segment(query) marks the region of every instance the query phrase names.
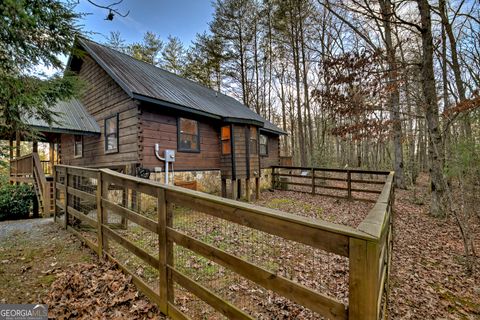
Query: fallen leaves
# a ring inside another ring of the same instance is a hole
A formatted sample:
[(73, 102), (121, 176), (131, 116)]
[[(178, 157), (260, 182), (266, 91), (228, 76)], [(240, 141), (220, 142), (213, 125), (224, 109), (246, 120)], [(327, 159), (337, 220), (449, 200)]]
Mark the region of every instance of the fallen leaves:
[(49, 305), (49, 316), (58, 319), (88, 319), (97, 318), (120, 319), (158, 319), (159, 312), (156, 306), (139, 293), (133, 284), (131, 277), (127, 276), (110, 263), (89, 264), (79, 263), (72, 266), (67, 270), (59, 274), (57, 280), (53, 283), (47, 296), (43, 302)]

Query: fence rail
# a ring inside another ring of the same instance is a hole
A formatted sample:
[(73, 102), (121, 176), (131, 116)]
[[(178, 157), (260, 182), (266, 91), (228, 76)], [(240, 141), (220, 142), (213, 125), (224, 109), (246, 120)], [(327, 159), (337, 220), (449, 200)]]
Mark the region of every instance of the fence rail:
[[(386, 171), (379, 171), (355, 169), (344, 169), (286, 166), (274, 166), (272, 169), (272, 188), (274, 189), (299, 191), (319, 195), (336, 197), (373, 202), (377, 202), (375, 198), (366, 198), (361, 195), (368, 194), (380, 194), (383, 190), (373, 187), (377, 186), (382, 187), (385, 183), (385, 179), (389, 176), (390, 172)], [(324, 192), (325, 190), (329, 191), (333, 190), (336, 192)], [(376, 177), (374, 179), (368, 177), (368, 176)], [(337, 194), (339, 193), (346, 192), (346, 194)], [(353, 194), (358, 194), (357, 198)], [(293, 188), (288, 187), (293, 185)]]
[[(255, 313), (245, 309), (235, 298), (216, 288), (206, 278), (218, 279), (218, 274), (213, 275), (212, 265), (220, 266), (223, 276), (231, 273), (259, 287), (273, 292), (321, 316), (331, 319), (378, 319), (385, 314), (385, 293), (388, 288), (388, 276), (391, 251), (391, 216), (394, 196), (393, 173), (388, 173), (378, 200), (373, 209), (357, 229), (346, 226), (315, 220), (182, 188), (164, 185), (151, 181), (122, 174), (106, 169), (98, 170), (58, 165), (55, 168), (56, 209), (55, 220), (63, 219), (63, 226), (71, 231), (101, 256), (106, 256), (131, 276), (138, 289), (158, 305), (161, 312), (175, 319), (188, 319), (193, 311), (179, 306), (179, 294), (184, 293), (205, 303), (221, 315), (234, 319), (253, 319)], [(254, 242), (260, 233), (307, 248), (324, 251), (348, 259), (348, 278), (349, 284), (348, 303), (333, 297), (317, 287), (312, 287), (299, 282), (296, 278), (283, 275), (241, 253), (244, 246), (254, 246)], [(179, 211), (180, 207), (204, 214), (197, 220), (203, 223), (208, 219), (213, 220), (213, 227), (209, 232), (195, 233), (185, 227), (194, 216), (193, 211)], [(156, 210), (147, 213), (139, 210), (139, 198), (135, 199), (140, 193), (144, 195), (142, 201), (150, 200)], [(254, 231), (245, 243), (234, 237), (242, 227)], [(227, 223), (234, 228), (219, 236), (219, 230)], [(132, 263), (133, 258), (125, 258), (126, 253), (139, 261), (135, 267)], [(125, 229), (141, 232), (132, 237)], [(120, 218), (123, 223), (117, 224), (113, 218)], [(142, 266), (143, 273), (139, 274), (137, 266)]]

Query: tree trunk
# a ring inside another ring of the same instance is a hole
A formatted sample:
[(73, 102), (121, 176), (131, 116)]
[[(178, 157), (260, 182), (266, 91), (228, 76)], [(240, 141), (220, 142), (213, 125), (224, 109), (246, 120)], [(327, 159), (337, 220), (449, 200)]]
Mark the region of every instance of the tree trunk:
[(445, 216), (446, 212), (445, 189), (443, 174), (444, 159), (442, 150), (443, 146), (441, 131), (439, 124), (439, 114), (434, 73), (433, 56), (434, 51), (431, 24), (431, 17), (430, 6), (427, 0), (417, 0), (421, 21), (422, 53), (423, 57), (422, 68), (422, 89), (425, 101), (425, 114), (429, 136), (430, 175), (431, 179), (431, 202), (430, 213), (434, 216)]
[(379, 1), (383, 23), (385, 44), (387, 57), (388, 69), (388, 81), (391, 88), (388, 99), (388, 103), (392, 116), (393, 141), (394, 149), (394, 166), (396, 187), (398, 188), (405, 189), (404, 168), (402, 144), (402, 129), (400, 117), (400, 98), (398, 82), (398, 75), (395, 48), (393, 44), (391, 24), (392, 8), (391, 0), (381, 0)]

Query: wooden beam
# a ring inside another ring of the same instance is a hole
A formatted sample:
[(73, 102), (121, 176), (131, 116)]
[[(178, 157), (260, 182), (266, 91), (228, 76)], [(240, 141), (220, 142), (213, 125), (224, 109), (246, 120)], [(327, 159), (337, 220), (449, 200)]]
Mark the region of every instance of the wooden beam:
[(102, 197), (101, 202), (103, 207), (109, 209), (110, 209), (123, 218), (131, 221), (143, 227), (152, 232), (157, 233), (158, 229), (158, 223), (153, 220), (143, 216), (129, 209), (114, 203)]

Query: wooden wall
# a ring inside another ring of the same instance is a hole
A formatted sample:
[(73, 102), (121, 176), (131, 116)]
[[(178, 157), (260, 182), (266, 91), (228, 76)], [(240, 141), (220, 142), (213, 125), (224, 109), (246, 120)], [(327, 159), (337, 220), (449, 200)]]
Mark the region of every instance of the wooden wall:
[(267, 136), (268, 138), (268, 155), (266, 156), (260, 156), (260, 164), (262, 169), (271, 167), (272, 166), (281, 164), (280, 163), (280, 145), (279, 147), (280, 140), (278, 135), (269, 134), (264, 132), (262, 132), (262, 134)]
[[(249, 148), (250, 130), (250, 126), (248, 125), (235, 124), (233, 127), (234, 150), (235, 162), (235, 176), (233, 177), (231, 170), (231, 156), (222, 156), (222, 177), (229, 179), (233, 178), (238, 179), (244, 179), (248, 177), (247, 172), (247, 148)], [(260, 175), (258, 149), (258, 135), (257, 137), (257, 154), (249, 154), (250, 170), (250, 178)]]
[[(81, 79), (85, 80), (86, 86), (84, 96), (80, 99), (88, 111), (97, 121), (101, 129), (101, 136), (84, 136), (83, 157), (79, 158), (74, 158), (74, 139), (73, 135), (61, 134), (61, 164), (90, 167), (108, 167), (133, 163), (138, 162), (138, 109), (136, 104), (92, 58), (85, 56), (78, 72)], [(104, 119), (117, 113), (119, 113), (119, 152), (108, 154), (105, 153), (104, 144)]]
[[(199, 120), (200, 138), (200, 153), (184, 152), (177, 151), (177, 116), (163, 112), (158, 112), (154, 109), (162, 109), (161, 105), (154, 107), (142, 107), (140, 113), (139, 130), (139, 160), (142, 166), (151, 169), (158, 167), (164, 167), (164, 163), (160, 161), (155, 157), (154, 148), (155, 143), (160, 143), (160, 154), (163, 156), (164, 149), (172, 149), (176, 151), (176, 159), (174, 166), (174, 170), (205, 170), (220, 169), (220, 160), (221, 156), (220, 143), (220, 126), (205, 119), (195, 119)], [(184, 116), (187, 118), (194, 119), (193, 117)]]

